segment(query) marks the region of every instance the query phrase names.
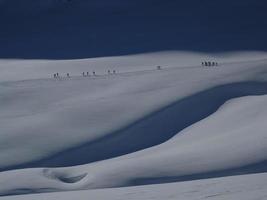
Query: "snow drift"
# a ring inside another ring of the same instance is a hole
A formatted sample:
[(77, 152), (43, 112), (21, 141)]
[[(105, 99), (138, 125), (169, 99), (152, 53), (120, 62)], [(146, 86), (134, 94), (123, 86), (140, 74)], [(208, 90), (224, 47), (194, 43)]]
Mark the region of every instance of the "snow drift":
[(66, 200), (94, 198), (95, 199), (110, 199), (123, 200), (131, 198), (135, 200), (146, 199), (166, 199), (170, 200), (179, 199), (189, 200), (194, 199), (208, 199), (206, 198), (217, 200), (234, 200), (238, 199), (247, 200), (255, 199), (255, 197), (262, 199), (266, 199), (266, 187), (267, 177), (265, 172), (260, 174), (244, 175), (211, 179), (165, 184), (141, 186), (135, 187), (130, 187), (106, 189), (89, 190), (79, 191), (63, 192), (40, 194), (25, 195), (5, 197), (1, 197), (1, 200), (35, 200), (39, 199), (54, 200), (62, 199)]
[[(117, 187), (150, 184), (243, 174), (266, 172), (266, 116), (267, 72), (265, 55), (249, 60), (249, 54), (240, 55), (236, 62), (221, 60), (220, 66), (209, 68), (200, 67), (201, 55), (187, 54), (190, 60), (198, 64), (175, 66), (177, 54), (170, 54), (162, 70), (156, 70), (156, 66), (146, 65), (153, 58), (153, 54), (122, 58), (91, 59), (71, 61), (2, 61), (2, 68), (12, 65), (15, 72), (19, 63), (22, 69), (28, 69), (36, 65), (35, 76), (28, 80), (24, 80), (29, 74), (19, 76), (9, 72), (5, 73), (14, 81), (3, 80), (0, 84), (0, 101), (1, 105), (0, 120), (0, 166), (2, 171), (0, 175), (0, 195), (6, 195)], [(44, 69), (55, 66), (62, 72), (72, 68), (77, 75), (84, 69), (91, 71), (95, 69), (91, 62), (99, 66), (98, 76), (92, 77), (73, 76), (69, 78), (42, 78)], [(108, 75), (105, 70), (110, 69), (106, 64), (111, 60), (119, 65), (113, 68), (119, 72), (115, 75)], [(167, 55), (166, 54), (154, 54), (160, 59)], [(131, 64), (123, 67), (128, 59)], [(139, 68), (135, 68), (134, 61), (138, 63)]]
[(4, 172), (0, 174), (1, 187), (0, 191), (2, 195), (54, 191), (126, 186), (138, 184), (157, 183), (168, 180), (186, 180), (183, 178), (190, 175), (190, 179), (203, 175), (202, 178), (206, 178), (209, 173), (214, 173), (213, 177), (219, 174), (228, 175), (266, 171), (266, 153), (267, 148), (266, 131), (266, 110), (264, 105), (266, 105), (267, 95), (256, 97), (245, 97), (236, 99), (228, 102), (215, 113), (207, 118), (186, 129), (171, 139), (167, 142), (149, 149), (138, 152), (113, 159), (75, 167), (67, 168), (60, 168), (30, 169)]

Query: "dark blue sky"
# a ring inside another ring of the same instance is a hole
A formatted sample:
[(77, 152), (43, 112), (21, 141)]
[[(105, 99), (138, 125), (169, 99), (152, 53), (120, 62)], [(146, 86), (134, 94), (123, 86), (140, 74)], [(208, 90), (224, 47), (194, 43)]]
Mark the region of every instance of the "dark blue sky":
[(267, 0), (162, 0), (64, 0), (0, 0), (0, 58), (23, 58), (30, 59), (34, 58), (51, 59), (88, 58), (92, 57), (109, 56), (168, 50), (180, 50), (204, 52), (214, 52), (248, 50), (254, 50), (267, 51)]

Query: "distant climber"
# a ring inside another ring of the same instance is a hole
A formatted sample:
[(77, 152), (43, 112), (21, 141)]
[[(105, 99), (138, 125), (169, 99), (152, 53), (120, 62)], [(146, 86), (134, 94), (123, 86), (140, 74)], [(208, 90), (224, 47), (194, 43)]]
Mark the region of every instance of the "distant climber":
[(202, 66), (208, 66), (209, 67), (218, 66), (218, 62), (212, 61), (207, 61), (209, 62), (206, 61), (204, 62), (202, 62)]

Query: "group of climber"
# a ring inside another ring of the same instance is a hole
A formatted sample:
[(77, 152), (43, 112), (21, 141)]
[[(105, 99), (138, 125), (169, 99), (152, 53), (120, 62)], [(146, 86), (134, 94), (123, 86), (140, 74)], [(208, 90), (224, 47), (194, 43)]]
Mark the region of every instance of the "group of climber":
[[(82, 76), (84, 77), (88, 77), (92, 75), (92, 76), (96, 76), (96, 72), (94, 70), (91, 75), (89, 72), (82, 72)], [(113, 71), (109, 70), (108, 69), (108, 74), (116, 74), (116, 70), (111, 70)], [(56, 73), (52, 75), (54, 76), (52, 77), (56, 78), (60, 78), (59, 73)], [(67, 72), (66, 77), (69, 78), (71, 77), (69, 72), (68, 74)]]
[(207, 67), (218, 66), (219, 65), (218, 62), (210, 61), (204, 61), (203, 63), (202, 61), (202, 66), (209, 66)]

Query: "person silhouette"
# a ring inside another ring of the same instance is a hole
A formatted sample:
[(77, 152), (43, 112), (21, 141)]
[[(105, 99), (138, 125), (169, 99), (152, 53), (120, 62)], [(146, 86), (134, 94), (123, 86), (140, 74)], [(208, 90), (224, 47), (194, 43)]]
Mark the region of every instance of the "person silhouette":
[(212, 66), (211, 62), (209, 60), (208, 65), (208, 66)]

